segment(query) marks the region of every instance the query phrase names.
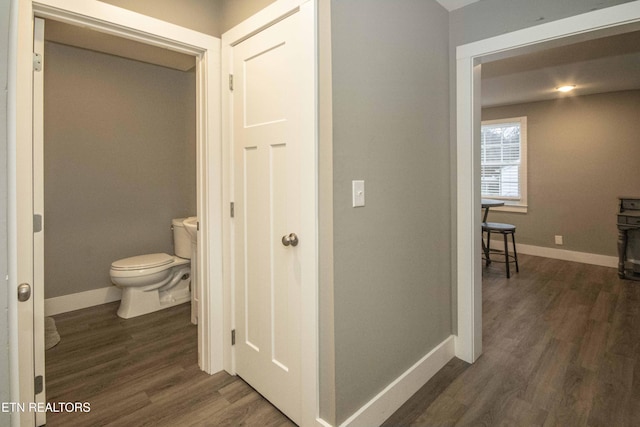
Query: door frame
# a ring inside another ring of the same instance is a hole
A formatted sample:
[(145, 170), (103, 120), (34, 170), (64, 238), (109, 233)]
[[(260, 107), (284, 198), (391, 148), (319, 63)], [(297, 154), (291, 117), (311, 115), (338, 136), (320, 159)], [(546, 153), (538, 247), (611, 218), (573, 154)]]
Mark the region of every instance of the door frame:
[[(33, 232), (33, 241), (34, 247), (33, 294), (34, 364), (34, 375), (44, 377), (42, 392), (35, 396), (35, 401), (40, 404), (46, 404), (45, 352), (43, 347), (45, 342), (44, 275), (44, 226), (39, 232)], [(44, 212), (44, 80), (44, 73), (33, 71), (33, 116), (34, 120), (33, 133), (33, 212)], [(44, 45), (45, 21), (37, 17), (34, 21), (34, 42), (33, 51), (44, 58)], [(36, 413), (36, 425), (46, 425), (46, 413)]]
[[(317, 0), (278, 0), (222, 35), (222, 128), (223, 170), (223, 205), (228, 207), (233, 200), (233, 127), (232, 116), (233, 108), (227, 75), (233, 75), (233, 46), (264, 29), (295, 13), (303, 13), (308, 22), (307, 33), (302, 35), (313, 45), (306, 53), (304, 60), (312, 68), (313, 81), (308, 82), (312, 104), (306, 107), (303, 117), (313, 123), (313, 143), (301, 145), (301, 162), (309, 166), (301, 180), (302, 190), (302, 209), (300, 235), (304, 236), (306, 249), (301, 255), (302, 262), (306, 267), (302, 277), (301, 362), (301, 412), (303, 425), (327, 425), (319, 416), (319, 371), (318, 264), (318, 123)], [(231, 272), (225, 276), (224, 289), (224, 327), (227, 334), (235, 328), (234, 320), (235, 312), (233, 263), (233, 225), (230, 214), (223, 218), (223, 227), (224, 271)], [(230, 341), (226, 341), (224, 351), (224, 368), (235, 375), (235, 351)]]
[(481, 102), (480, 85), (482, 59), (490, 55), (508, 55), (518, 49), (532, 48), (541, 43), (557, 41), (567, 37), (585, 35), (596, 30), (621, 31), (623, 25), (640, 23), (640, 0), (570, 17), (467, 44), (458, 46), (456, 50), (457, 130), (456, 160), (457, 180), (457, 265), (457, 317), (456, 356), (472, 364), (482, 353), (482, 292), (480, 228), (480, 140)]
[[(222, 245), (219, 237), (222, 233), (222, 156), (220, 133), (220, 39), (95, 0), (13, 0), (15, 8), (11, 22), (10, 69), (16, 71), (10, 75), (8, 116), (10, 124), (8, 144), (9, 206), (9, 289), (15, 289), (19, 283), (34, 283), (33, 224), (34, 205), (33, 200), (33, 101), (32, 62), (34, 18), (41, 17), (81, 26), (120, 37), (196, 56), (196, 132), (197, 208), (200, 220), (198, 263), (201, 268), (198, 276), (201, 287), (198, 332), (200, 368), (209, 374), (222, 370), (223, 327), (222, 304)], [(10, 298), (11, 394), (14, 402), (30, 402), (34, 401), (33, 370), (33, 297), (27, 303), (18, 303), (15, 298)], [(17, 425), (32, 424), (33, 413), (14, 414), (12, 424)], [(34, 288), (33, 293), (45, 290)]]

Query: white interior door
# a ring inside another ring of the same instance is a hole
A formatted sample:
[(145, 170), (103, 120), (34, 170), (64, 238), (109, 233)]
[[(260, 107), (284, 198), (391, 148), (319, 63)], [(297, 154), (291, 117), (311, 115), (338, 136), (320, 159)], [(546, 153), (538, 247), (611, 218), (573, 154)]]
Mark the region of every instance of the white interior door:
[(308, 122), (303, 118), (311, 91), (304, 87), (309, 82), (303, 43), (298, 35), (302, 22), (298, 12), (233, 46), (233, 150), (235, 218), (234, 225), (236, 360), (236, 372), (291, 419), (299, 424), (301, 417), (301, 297), (305, 265), (301, 252), (316, 239), (301, 233), (302, 175), (306, 167), (300, 153), (303, 144), (315, 144), (309, 137)]

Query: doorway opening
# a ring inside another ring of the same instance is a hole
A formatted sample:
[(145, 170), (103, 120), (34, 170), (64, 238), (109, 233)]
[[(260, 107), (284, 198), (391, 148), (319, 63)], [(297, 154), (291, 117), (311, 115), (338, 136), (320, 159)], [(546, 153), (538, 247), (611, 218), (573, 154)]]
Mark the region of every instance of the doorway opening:
[(628, 3), (568, 18), (457, 47), (457, 248), (457, 298), (458, 328), (456, 351), (458, 357), (469, 362), (475, 361), (482, 352), (482, 300), (480, 210), (480, 123), (481, 119), (480, 88), (482, 63), (550, 48), (637, 30), (640, 19), (640, 7), (635, 3)]
[[(34, 238), (36, 273), (45, 265), (33, 284), (42, 282), (45, 293), (45, 325), (58, 324), (58, 337), (63, 334), (63, 341), (50, 350), (48, 335), (53, 328), (45, 327), (45, 374), (47, 399), (59, 399), (65, 371), (51, 363), (57, 359), (76, 363), (74, 375), (89, 375), (83, 361), (94, 357), (98, 366), (101, 353), (115, 351), (111, 363), (115, 373), (133, 351), (128, 349), (144, 341), (145, 327), (133, 333), (128, 330), (144, 320), (131, 317), (153, 310), (154, 297), (164, 308), (189, 301), (196, 290), (196, 262), (185, 268), (191, 257), (191, 245), (180, 218), (196, 216), (195, 57), (159, 50), (168, 60), (139, 61), (149, 56), (147, 45), (104, 36), (99, 33), (49, 20), (36, 19), (36, 38), (44, 28), (43, 65), (33, 81), (45, 80), (42, 90), (37, 83), (33, 92), (43, 92), (44, 137), (41, 145), (37, 143), (40, 138), (34, 135), (34, 158), (42, 159), (34, 165), (34, 201), (36, 210), (43, 212), (44, 228)], [(148, 304), (120, 305), (129, 311), (122, 314), (132, 318), (118, 323), (123, 329), (109, 328), (113, 342), (96, 344), (95, 339), (82, 339), (83, 344), (74, 348), (70, 341), (78, 340), (78, 332), (68, 328), (70, 312), (115, 301), (101, 319), (83, 320), (83, 329), (97, 338), (114, 317), (123, 291), (110, 283), (109, 270), (111, 263), (131, 257), (158, 253), (167, 254), (176, 266), (176, 274), (191, 273), (166, 291), (149, 291)], [(188, 309), (179, 318), (182, 338), (191, 337), (183, 346), (190, 362), (197, 367), (197, 327), (185, 319)], [(157, 356), (170, 354), (175, 345), (161, 345), (163, 338), (155, 340)], [(167, 339), (177, 326), (166, 320)], [(133, 44), (132, 55), (117, 50)], [(127, 336), (127, 352), (117, 352)], [(196, 323), (197, 310), (194, 306), (192, 323)], [(42, 102), (34, 96), (35, 108)], [(108, 386), (108, 377), (99, 387)], [(173, 57), (176, 64), (167, 63)], [(36, 331), (42, 325), (34, 323)]]
[[(172, 219), (196, 216), (195, 57), (159, 49), (159, 59), (142, 60), (154, 54), (147, 45), (101, 34), (48, 19), (44, 25), (43, 67), (37, 78), (44, 77), (44, 144), (33, 148), (42, 164), (37, 165), (36, 189), (44, 182), (43, 196), (37, 193), (36, 200), (44, 199), (45, 206), (36, 206), (36, 210), (44, 209), (45, 304), (45, 315), (52, 315), (119, 299), (119, 289), (111, 285), (108, 272), (111, 262), (132, 256), (162, 252), (171, 255), (176, 254), (171, 234)], [(180, 256), (187, 257), (179, 247)]]
[[(19, 17), (16, 24), (17, 42), (16, 104), (15, 109), (16, 126), (15, 139), (10, 139), (9, 143), (16, 153), (8, 168), (15, 172), (15, 189), (9, 203), (10, 212), (14, 212), (17, 232), (12, 245), (18, 245), (20, 257), (11, 261), (17, 264), (14, 280), (19, 283), (32, 283), (34, 298), (16, 307), (17, 328), (22, 331), (32, 331), (44, 318), (44, 288), (37, 281), (37, 267), (32, 248), (38, 232), (33, 226), (33, 215), (40, 215), (33, 202), (34, 165), (32, 160), (34, 146), (16, 141), (30, 141), (37, 132), (34, 111), (32, 72), (33, 18), (38, 17), (84, 27), (115, 36), (178, 52), (195, 57), (196, 123), (196, 205), (200, 219), (198, 263), (202, 267), (200, 272), (201, 294), (198, 333), (200, 368), (210, 374), (222, 369), (222, 253), (220, 241), (211, 237), (220, 235), (221, 225), (220, 118), (219, 101), (219, 62), (220, 44), (219, 39), (95, 1), (82, 3), (41, 1), (36, 4), (21, 2)], [(36, 359), (41, 360), (44, 347), (41, 337), (34, 339), (34, 334), (22, 333), (12, 339), (12, 346), (17, 349), (17, 357), (13, 358), (12, 394), (22, 401), (39, 401), (42, 397), (38, 396), (33, 378), (43, 373), (42, 367), (34, 365)], [(19, 418), (29, 424), (34, 415), (25, 413)]]

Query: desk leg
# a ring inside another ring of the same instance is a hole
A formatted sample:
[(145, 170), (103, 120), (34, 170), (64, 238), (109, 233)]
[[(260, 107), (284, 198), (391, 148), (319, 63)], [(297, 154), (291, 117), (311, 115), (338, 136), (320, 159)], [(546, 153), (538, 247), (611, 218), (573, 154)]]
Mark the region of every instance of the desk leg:
[(618, 242), (617, 247), (618, 245), (618, 254), (619, 258), (618, 265), (618, 274), (620, 278), (625, 278), (625, 266), (626, 254), (628, 238), (628, 233), (626, 229), (618, 228), (619, 235)]

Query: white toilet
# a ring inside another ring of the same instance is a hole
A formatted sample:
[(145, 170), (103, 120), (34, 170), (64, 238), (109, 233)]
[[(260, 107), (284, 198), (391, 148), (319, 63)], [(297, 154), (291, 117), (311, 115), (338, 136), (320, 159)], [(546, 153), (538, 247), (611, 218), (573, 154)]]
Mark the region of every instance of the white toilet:
[(122, 289), (121, 303), (117, 312), (118, 316), (126, 319), (146, 314), (187, 302), (191, 301), (190, 283), (191, 279), (190, 263), (191, 251), (191, 239), (183, 224), (184, 218), (172, 219), (175, 257), (164, 253), (158, 253), (136, 256), (115, 261), (111, 264), (110, 274), (112, 283)]

